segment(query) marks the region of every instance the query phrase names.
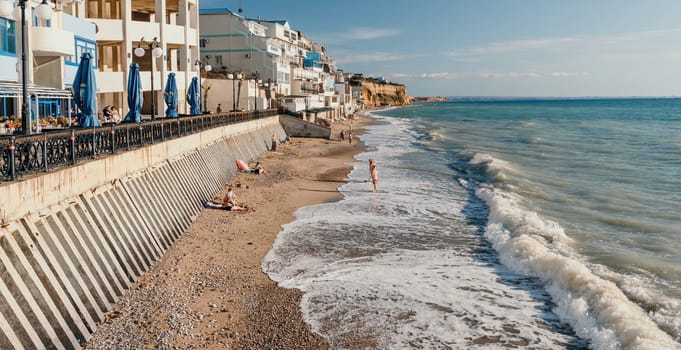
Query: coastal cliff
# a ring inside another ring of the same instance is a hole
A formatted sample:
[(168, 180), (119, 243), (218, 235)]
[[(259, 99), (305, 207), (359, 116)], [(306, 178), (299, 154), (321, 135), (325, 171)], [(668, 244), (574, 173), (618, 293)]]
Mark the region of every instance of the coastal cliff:
[(372, 108), (386, 106), (401, 106), (410, 104), (410, 99), (407, 93), (405, 85), (398, 84), (371, 79), (362, 79), (361, 82), (362, 89), (361, 90), (365, 108)]
[(440, 96), (437, 96), (433, 97), (410, 97), (412, 103), (413, 102), (447, 102), (449, 98), (441, 96)]

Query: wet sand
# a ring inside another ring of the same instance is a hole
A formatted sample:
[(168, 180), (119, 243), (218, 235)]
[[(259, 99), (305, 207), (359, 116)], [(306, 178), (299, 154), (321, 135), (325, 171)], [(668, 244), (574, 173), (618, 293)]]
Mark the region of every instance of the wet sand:
[[(280, 288), (261, 271), (260, 263), (272, 245), (283, 224), (291, 222), (297, 208), (341, 199), (338, 189), (350, 170), (348, 164), (360, 150), (357, 136), (352, 143), (338, 141), (340, 129), (347, 131), (350, 120), (333, 124), (333, 140), (293, 138), (291, 142), (279, 146), (277, 152), (268, 152), (259, 159), (267, 174), (238, 174), (230, 183), (236, 195), (237, 204), (252, 208), (244, 213), (207, 209), (199, 213), (188, 230), (166, 253), (117, 303), (84, 348), (91, 349), (325, 349), (330, 346), (303, 321), (299, 306), (302, 293), (297, 290)], [(358, 135), (369, 118), (357, 115), (353, 122), (353, 135)], [(355, 348), (371, 347), (371, 340), (358, 338)], [(219, 203), (227, 191), (228, 185), (213, 197)]]

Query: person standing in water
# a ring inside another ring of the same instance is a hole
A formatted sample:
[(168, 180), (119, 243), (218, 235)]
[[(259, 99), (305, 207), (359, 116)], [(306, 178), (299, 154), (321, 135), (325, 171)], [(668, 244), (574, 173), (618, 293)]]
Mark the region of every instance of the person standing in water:
[(378, 171), (376, 167), (375, 161), (373, 159), (369, 159), (369, 164), (371, 180), (373, 185), (373, 192), (377, 192), (378, 175)]

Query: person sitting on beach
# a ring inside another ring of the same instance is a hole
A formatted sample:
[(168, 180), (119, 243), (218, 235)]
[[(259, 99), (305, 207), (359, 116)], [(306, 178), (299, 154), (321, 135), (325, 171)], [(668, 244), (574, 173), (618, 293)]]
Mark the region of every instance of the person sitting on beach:
[(235, 195), (233, 191), (232, 187), (229, 187), (228, 191), (225, 196), (223, 200), (223, 203), (228, 204), (234, 206), (236, 206), (235, 199)]
[(224, 198), (222, 203), (218, 203), (211, 201), (207, 201), (201, 202), (205, 208), (218, 209), (223, 209), (229, 211), (246, 211), (250, 209), (246, 206), (240, 206), (235, 203), (235, 194), (230, 186), (227, 193)]
[(272, 142), (271, 147), (271, 151), (273, 151), (273, 152), (277, 150), (277, 139), (274, 133), (273, 133), (271, 137)]

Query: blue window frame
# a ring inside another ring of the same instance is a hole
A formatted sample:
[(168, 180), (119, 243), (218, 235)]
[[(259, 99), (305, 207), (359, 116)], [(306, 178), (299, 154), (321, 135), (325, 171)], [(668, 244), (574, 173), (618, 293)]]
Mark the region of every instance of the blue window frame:
[(61, 116), (61, 99), (50, 98), (48, 99), (40, 99), (38, 103), (39, 115), (44, 118), (51, 116), (58, 117), (56, 116)]
[(0, 116), (4, 116), (8, 117), (14, 114), (15, 108), (15, 98), (13, 97), (0, 97)]
[(96, 42), (78, 36), (74, 36), (75, 56), (70, 56), (65, 58), (65, 63), (69, 65), (73, 65), (77, 66), (80, 62), (80, 58), (84, 52), (89, 52), (93, 57), (93, 65), (95, 68), (97, 67)]
[(0, 54), (14, 56), (16, 56), (16, 22), (2, 18), (0, 18)]

